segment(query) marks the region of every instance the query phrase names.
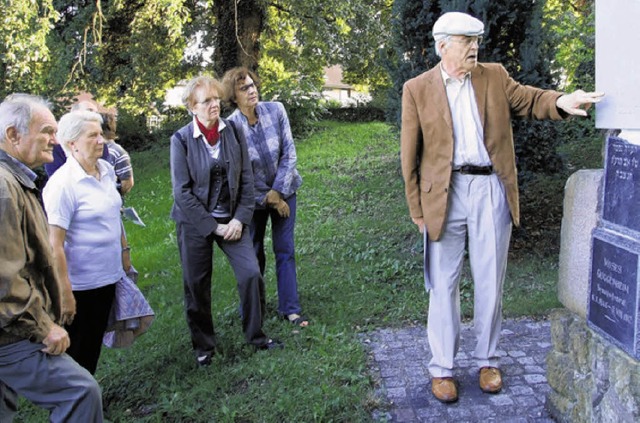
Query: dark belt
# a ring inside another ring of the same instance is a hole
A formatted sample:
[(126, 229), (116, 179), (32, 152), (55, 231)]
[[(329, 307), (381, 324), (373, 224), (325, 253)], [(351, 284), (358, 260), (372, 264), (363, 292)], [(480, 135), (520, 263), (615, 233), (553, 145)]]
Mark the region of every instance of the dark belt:
[(215, 217), (214, 215), (214, 218), (217, 222), (219, 224), (228, 224), (232, 219), (232, 217)]
[(468, 165), (464, 165), (454, 169), (453, 168), (453, 172), (458, 172), (462, 174), (477, 175), (491, 175), (493, 172), (493, 166), (480, 166)]

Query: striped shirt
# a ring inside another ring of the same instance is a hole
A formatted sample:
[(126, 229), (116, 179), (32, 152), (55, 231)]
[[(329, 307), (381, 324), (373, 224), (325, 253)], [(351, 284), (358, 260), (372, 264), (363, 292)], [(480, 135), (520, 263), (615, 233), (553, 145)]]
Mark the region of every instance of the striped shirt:
[(130, 157), (124, 148), (115, 142), (108, 142), (107, 144), (109, 155), (106, 160), (113, 166), (117, 177), (121, 180), (127, 180), (131, 178), (132, 174), (132, 169)]

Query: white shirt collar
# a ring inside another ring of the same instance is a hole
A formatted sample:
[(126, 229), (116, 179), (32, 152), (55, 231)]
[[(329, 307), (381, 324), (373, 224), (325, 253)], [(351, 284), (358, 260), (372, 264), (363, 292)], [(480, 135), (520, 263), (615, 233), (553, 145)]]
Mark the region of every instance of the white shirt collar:
[(463, 82), (467, 79), (471, 79), (471, 72), (467, 72), (463, 77), (462, 79), (457, 79), (449, 75), (444, 69), (442, 65), (442, 63), (440, 63), (440, 68), (443, 81), (444, 81), (445, 85), (449, 82)]
[[(78, 181), (84, 178), (91, 178), (92, 176), (88, 175), (84, 170), (78, 161), (71, 155), (67, 156), (67, 161), (71, 170), (71, 174), (73, 178)], [(97, 164), (98, 170), (100, 174), (101, 179), (108, 174), (110, 165), (106, 161), (102, 159), (98, 159)]]

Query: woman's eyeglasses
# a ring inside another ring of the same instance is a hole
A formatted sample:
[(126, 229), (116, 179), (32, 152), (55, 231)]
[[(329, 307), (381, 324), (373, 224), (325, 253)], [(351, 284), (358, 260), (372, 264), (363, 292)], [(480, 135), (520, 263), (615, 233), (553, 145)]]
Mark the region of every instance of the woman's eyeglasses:
[(239, 88), (240, 91), (243, 92), (247, 92), (249, 89), (257, 87), (254, 85), (256, 84), (252, 82), (252, 83), (245, 85)]
[(211, 97), (204, 100), (205, 101), (197, 102), (197, 103), (205, 106), (209, 106), (210, 104), (215, 102), (216, 103), (221, 101), (220, 97)]

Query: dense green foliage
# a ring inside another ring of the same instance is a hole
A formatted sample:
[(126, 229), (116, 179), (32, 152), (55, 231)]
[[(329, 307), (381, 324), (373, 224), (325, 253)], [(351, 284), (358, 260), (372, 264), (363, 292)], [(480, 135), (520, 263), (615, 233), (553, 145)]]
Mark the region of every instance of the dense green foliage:
[[(237, 309), (237, 292), (232, 272), (220, 250), (215, 249), (212, 311), (221, 351), (208, 369), (196, 368), (183, 312), (183, 292), (174, 223), (168, 218), (171, 200), (167, 141), (131, 155), (137, 182), (126, 203), (135, 207), (148, 227), (142, 228), (126, 222), (133, 262), (140, 272), (139, 283), (158, 316), (148, 332), (128, 350), (103, 350), (96, 377), (102, 386), (107, 418), (114, 422), (368, 422), (373, 408), (384, 408), (384, 400), (376, 395), (373, 378), (367, 367), (366, 333), (375, 329), (425, 323), (428, 299), (423, 287), (420, 236), (408, 216), (399, 169), (397, 133), (384, 123), (354, 124), (322, 122), (312, 136), (297, 143), (299, 169), (305, 182), (298, 193), (296, 236), (299, 285), (303, 311), (311, 318), (311, 326), (299, 331), (276, 316), (277, 299), (273, 255), (268, 251), (266, 332), (286, 342), (284, 351), (254, 353), (243, 341)], [(505, 286), (505, 316), (543, 315), (557, 304), (555, 289), (557, 269), (556, 257), (529, 257), (520, 251), (512, 254)], [(473, 292), (469, 270), (464, 268), (462, 286), (462, 310), (465, 317), (471, 316)], [(22, 400), (18, 422), (46, 421), (45, 414)]]
[(432, 1), (394, 0), (393, 9), (391, 48), (387, 59), (384, 64), (387, 68), (393, 85), (388, 96), (389, 105), (387, 109), (389, 120), (399, 126), (401, 115), (401, 103), (402, 87), (405, 82), (434, 66), (439, 60), (433, 47), (431, 32), (433, 25), (442, 12), (437, 2)]
[(595, 0), (546, 0), (545, 13), (545, 18), (550, 29), (550, 35), (552, 42), (556, 47), (555, 67), (561, 72), (564, 88), (568, 90), (583, 89), (591, 92), (595, 87)]
[[(403, 82), (437, 63), (430, 31), (438, 16), (448, 10), (465, 10), (477, 16), (487, 24), (486, 42), (481, 49), (482, 60), (502, 62), (515, 78), (523, 83), (546, 87), (593, 89), (593, 53), (594, 49), (593, 0), (516, 0), (372, 0), (340, 1), (249, 0), (237, 3), (229, 0), (47, 0), (32, 2), (10, 0), (0, 4), (2, 17), (0, 55), (1, 97), (11, 92), (28, 91), (68, 104), (79, 91), (89, 91), (105, 104), (133, 116), (164, 114), (163, 97), (166, 89), (200, 72), (220, 74), (231, 66), (245, 64), (257, 69), (263, 81), (262, 95), (265, 100), (278, 99), (287, 105), (296, 133), (303, 134), (324, 110), (316, 95), (322, 83), (322, 67), (338, 63), (343, 66), (345, 82), (368, 87), (378, 103), (389, 96), (388, 116), (392, 122), (399, 122), (400, 90)], [(557, 171), (561, 165), (554, 146), (572, 136), (595, 137), (592, 122), (572, 124), (568, 133), (563, 126), (559, 134), (557, 125), (515, 122), (520, 171)], [(386, 91), (392, 79), (393, 89)]]
[(38, 1), (38, 7), (34, 7), (33, 2), (23, 1), (0, 1), (0, 80), (2, 84), (0, 91), (0, 98), (4, 98), (6, 94), (19, 91), (41, 92), (45, 87), (40, 75), (46, 72), (51, 63), (52, 53), (47, 43), (47, 36), (51, 25), (59, 18), (53, 7), (52, 0)]
[(160, 111), (166, 89), (201, 72), (221, 75), (232, 66), (245, 65), (257, 70), (263, 78), (266, 98), (272, 98), (285, 91), (299, 96), (321, 91), (323, 67), (338, 63), (344, 66), (347, 80), (376, 87), (386, 83), (386, 74), (377, 60), (378, 50), (388, 35), (391, 0), (324, 1), (250, 0), (239, 2), (227, 0), (191, 1), (187, 0), (47, 0), (38, 2), (9, 0), (0, 5), (3, 18), (0, 35), (4, 42), (0, 48), (2, 84), (0, 98), (14, 91), (27, 91), (58, 100), (68, 100), (82, 91), (92, 92), (105, 105), (137, 114), (149, 115)]
[[(137, 0), (131, 1), (115, 0), (111, 1), (93, 0), (52, 0), (58, 19), (50, 29), (47, 25), (46, 38), (50, 53), (49, 64), (30, 76), (32, 80), (41, 81), (42, 89), (34, 92), (56, 100), (69, 99), (83, 91), (91, 92), (104, 104), (133, 112), (147, 114), (152, 112), (151, 105), (160, 104), (166, 90), (174, 85), (183, 75), (182, 57), (187, 41), (183, 34), (189, 16), (182, 0)], [(16, 87), (24, 90), (28, 88)]]
[[(567, 91), (581, 89), (592, 92), (595, 88), (595, 0), (575, 0), (571, 1), (557, 0), (546, 0), (545, 18), (550, 29), (552, 43), (556, 46), (557, 52), (554, 65), (560, 75), (563, 88)], [(572, 140), (582, 140), (589, 145), (594, 143), (590, 141), (598, 140), (602, 145), (603, 136), (595, 127), (595, 112), (590, 114), (589, 119), (575, 119), (560, 128), (560, 137), (562, 145), (570, 144)], [(600, 154), (596, 151), (594, 157), (599, 158)], [(601, 167), (601, 162), (597, 162), (596, 167)]]

